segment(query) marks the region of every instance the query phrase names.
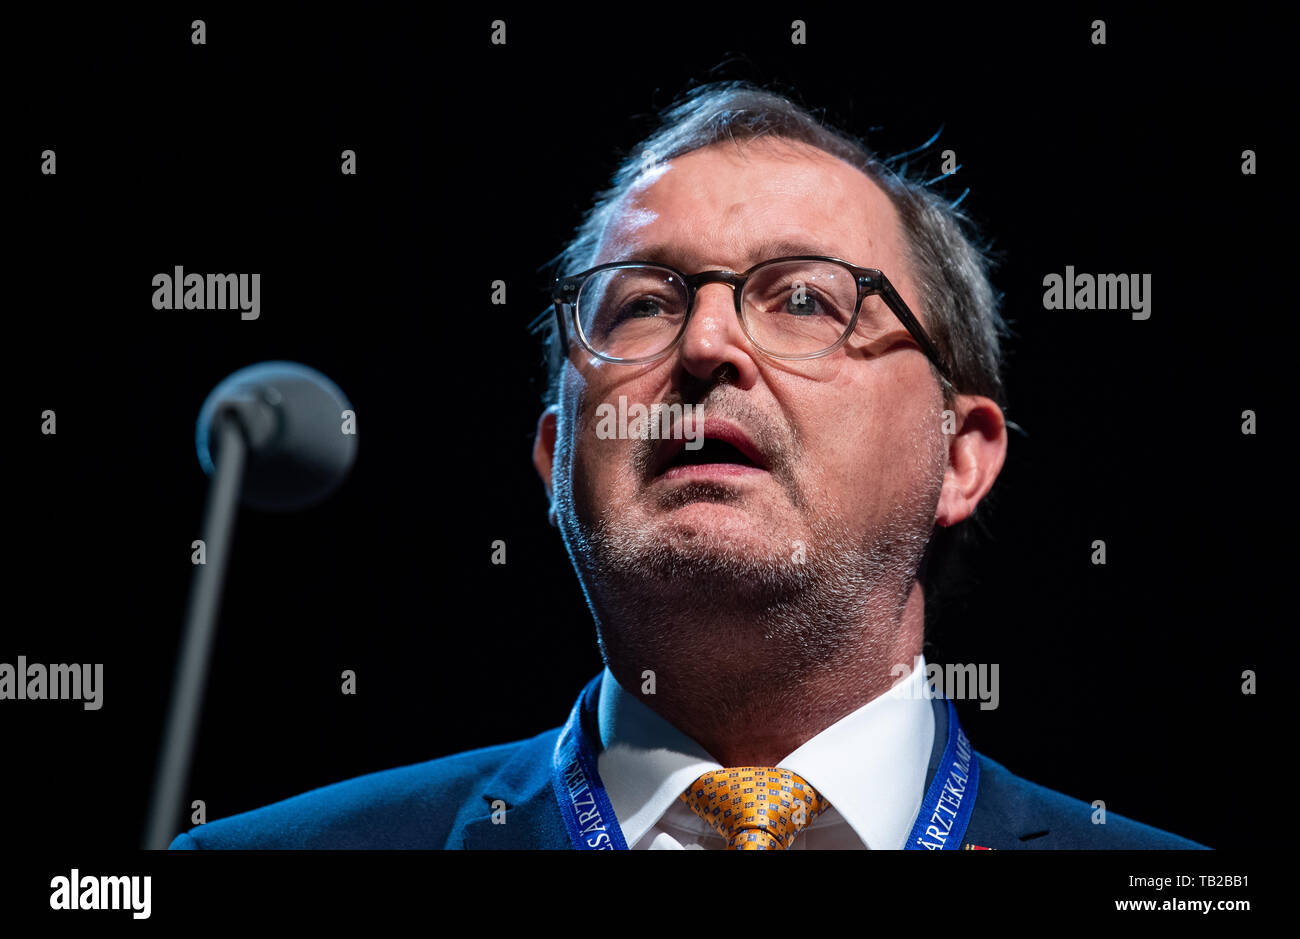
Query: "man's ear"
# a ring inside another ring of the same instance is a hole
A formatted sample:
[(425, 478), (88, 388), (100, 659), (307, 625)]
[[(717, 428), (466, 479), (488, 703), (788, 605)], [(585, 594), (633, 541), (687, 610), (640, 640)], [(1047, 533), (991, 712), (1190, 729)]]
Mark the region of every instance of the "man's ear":
[(547, 407), (540, 415), (533, 450), (533, 461), (545, 487), (550, 501), (549, 520), (554, 527), (558, 525), (552, 482), (552, 474), (557, 431), (558, 405), (553, 404)]
[(991, 488), (1004, 463), (1007, 446), (1006, 420), (998, 404), (987, 397), (972, 395), (958, 395), (954, 401), (955, 429), (948, 442), (948, 460), (935, 519), (937, 525), (948, 527), (967, 519)]

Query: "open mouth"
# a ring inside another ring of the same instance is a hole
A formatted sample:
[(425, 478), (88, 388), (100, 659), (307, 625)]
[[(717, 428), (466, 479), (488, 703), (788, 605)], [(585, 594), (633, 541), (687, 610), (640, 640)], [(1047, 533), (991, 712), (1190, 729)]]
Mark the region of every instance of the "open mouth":
[(768, 471), (767, 463), (758, 449), (743, 432), (729, 425), (707, 426), (702, 440), (689, 441), (698, 445), (693, 449), (686, 446), (687, 441), (681, 440), (666, 441), (657, 461), (654, 477), (667, 479), (682, 476), (729, 476)]

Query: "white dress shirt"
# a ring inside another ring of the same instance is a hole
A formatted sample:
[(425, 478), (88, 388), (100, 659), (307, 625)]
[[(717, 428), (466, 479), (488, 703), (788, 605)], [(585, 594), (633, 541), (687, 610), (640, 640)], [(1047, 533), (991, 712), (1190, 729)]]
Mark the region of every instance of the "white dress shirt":
[[(830, 803), (831, 807), (813, 820), (792, 842), (791, 849), (902, 849), (920, 809), (935, 727), (923, 657), (918, 667), (884, 693), (820, 732), (776, 764), (799, 775)], [(650, 709), (637, 695), (625, 691), (606, 667), (601, 684), (597, 718), (602, 749), (596, 766), (629, 849), (723, 849), (727, 841), (677, 798), (703, 773), (723, 768), (699, 744)]]

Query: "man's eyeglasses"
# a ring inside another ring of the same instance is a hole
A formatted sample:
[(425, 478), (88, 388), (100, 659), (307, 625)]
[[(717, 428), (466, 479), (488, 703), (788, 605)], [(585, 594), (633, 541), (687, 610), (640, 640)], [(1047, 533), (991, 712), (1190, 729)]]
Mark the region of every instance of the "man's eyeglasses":
[[(830, 354), (855, 331), (869, 342), (882, 338), (901, 323), (944, 378), (951, 384), (949, 371), (933, 341), (881, 271), (822, 256), (799, 256), (767, 260), (742, 273), (716, 269), (688, 275), (664, 265), (631, 261), (602, 264), (582, 273), (555, 279), (553, 295), (562, 344), (567, 347), (570, 327), (586, 351), (607, 362), (640, 365), (668, 355), (684, 335), (698, 290), (707, 284), (722, 283), (732, 287), (735, 309), (744, 333), (759, 351), (778, 359), (811, 359)], [(868, 296), (879, 296), (884, 304), (862, 304)]]

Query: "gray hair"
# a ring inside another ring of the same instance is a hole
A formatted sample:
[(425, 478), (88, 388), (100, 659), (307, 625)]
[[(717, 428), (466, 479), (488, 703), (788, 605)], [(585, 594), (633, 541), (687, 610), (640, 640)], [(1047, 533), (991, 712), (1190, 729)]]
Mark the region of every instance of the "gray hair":
[[(842, 160), (863, 172), (885, 191), (898, 211), (922, 306), (921, 317), (951, 372), (957, 392), (984, 395), (1005, 407), (1001, 341), (1007, 332), (988, 275), (990, 264), (986, 247), (976, 243), (975, 227), (967, 216), (920, 181), (889, 165), (901, 158), (879, 159), (859, 140), (818, 120), (814, 115), (785, 96), (744, 82), (716, 82), (696, 87), (660, 114), (660, 127), (629, 154), (615, 172), (611, 186), (598, 194), (576, 230), (574, 239), (554, 260), (562, 274), (576, 273), (594, 265), (602, 235), (620, 200), (641, 174), (647, 157), (658, 162), (729, 140), (737, 146), (765, 136), (807, 144)], [(554, 317), (549, 311), (537, 319), (534, 326), (545, 333), (548, 373), (545, 402), (556, 402), (566, 353), (559, 346)]]

